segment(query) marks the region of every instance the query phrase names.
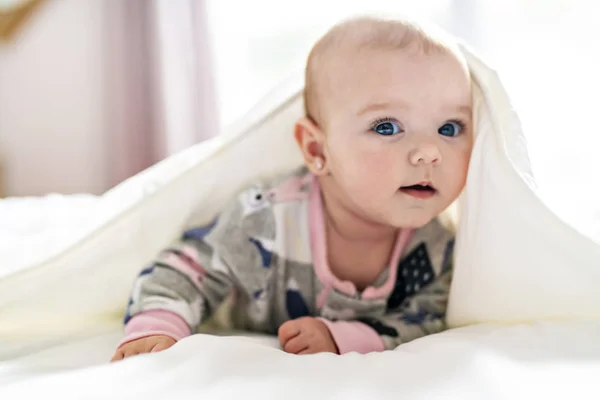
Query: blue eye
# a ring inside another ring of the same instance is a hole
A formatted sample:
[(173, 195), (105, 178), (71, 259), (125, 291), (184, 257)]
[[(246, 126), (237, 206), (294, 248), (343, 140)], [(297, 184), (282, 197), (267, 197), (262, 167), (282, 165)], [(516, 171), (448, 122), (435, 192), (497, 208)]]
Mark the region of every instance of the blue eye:
[(373, 126), (372, 130), (381, 135), (385, 136), (389, 136), (394, 135), (400, 132), (401, 130), (397, 123), (390, 121), (382, 121), (377, 123)]
[(460, 123), (456, 122), (448, 122), (440, 127), (437, 132), (441, 135), (449, 137), (455, 137), (459, 135), (462, 131), (464, 126)]

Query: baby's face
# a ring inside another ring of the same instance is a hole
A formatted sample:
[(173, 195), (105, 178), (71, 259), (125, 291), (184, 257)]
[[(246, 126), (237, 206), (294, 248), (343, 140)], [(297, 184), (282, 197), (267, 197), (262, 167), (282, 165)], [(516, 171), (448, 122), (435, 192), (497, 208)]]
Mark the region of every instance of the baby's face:
[(468, 70), (450, 54), (436, 52), (426, 55), (411, 51), (366, 50), (340, 59), (331, 66), (331, 73), (326, 76), (321, 97), (325, 154), (332, 179), (330, 185), (335, 196), (354, 211), (374, 222), (401, 227), (420, 227), (438, 215), (458, 197), (464, 186), (473, 142), (471, 85)]

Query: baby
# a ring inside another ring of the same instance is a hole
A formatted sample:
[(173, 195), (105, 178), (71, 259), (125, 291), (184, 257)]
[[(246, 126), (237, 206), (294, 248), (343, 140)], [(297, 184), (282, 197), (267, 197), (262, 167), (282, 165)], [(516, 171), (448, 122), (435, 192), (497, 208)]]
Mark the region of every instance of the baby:
[(242, 192), (210, 225), (186, 231), (179, 242), (164, 250), (148, 268), (142, 270), (135, 284), (125, 317), (125, 335), (112, 360), (165, 349), (194, 332), (229, 295), (234, 297), (233, 318), (236, 328), (278, 335), (283, 351), (295, 354), (370, 352), (392, 349), (403, 343), (443, 330), (452, 266), (453, 234), (440, 223), (438, 216), (460, 195), (465, 183), (473, 139), (470, 73), (458, 49), (404, 21), (359, 18), (344, 22), (330, 30), (311, 50), (306, 69), (305, 104), (306, 116), (296, 123), (294, 135), (307, 166), (276, 182), (262, 182)]

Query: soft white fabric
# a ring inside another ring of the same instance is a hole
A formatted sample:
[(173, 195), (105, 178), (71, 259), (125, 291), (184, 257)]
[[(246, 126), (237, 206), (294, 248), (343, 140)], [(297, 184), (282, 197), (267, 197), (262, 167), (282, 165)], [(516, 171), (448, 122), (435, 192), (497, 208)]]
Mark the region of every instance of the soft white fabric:
[[(0, 398), (13, 398), (15, 393), (54, 393), (59, 387), (65, 398), (101, 397), (113, 389), (129, 399), (133, 393), (162, 398), (187, 390), (187, 396), (224, 398), (259, 397), (263, 399), (312, 395), (319, 398), (481, 398), (539, 398), (543, 394), (573, 396), (577, 390), (599, 391), (588, 384), (600, 372), (597, 321), (508, 328), (472, 327), (419, 340), (394, 352), (364, 356), (352, 355), (339, 358), (325, 355), (299, 359), (246, 341), (192, 336), (167, 353), (117, 364), (18, 382), (18, 376), (35, 374), (35, 362), (22, 364), (17, 360), (0, 366), (0, 378), (15, 385), (0, 385)], [(55, 248), (56, 255), (0, 280), (0, 348), (8, 359), (76, 337), (85, 337), (119, 323), (134, 276), (144, 264), (188, 225), (208, 221), (237, 191), (258, 177), (279, 174), (300, 164), (300, 156), (291, 137), (294, 120), (302, 113), (300, 94), (301, 80), (292, 78), (250, 113), (250, 117), (223, 136), (180, 153), (129, 180), (102, 197), (97, 219), (75, 243)], [(475, 80), (478, 134), (460, 215), (456, 269), (448, 317), (453, 325), (490, 321), (515, 321), (539, 318), (596, 317), (600, 310), (599, 278), (600, 248), (559, 221), (536, 198), (519, 122), (495, 73), (464, 49)], [(58, 350), (55, 361), (63, 361)]]
[(97, 326), (120, 318), (135, 276), (143, 265), (168, 243), (179, 235), (184, 225), (206, 222), (216, 214), (224, 204), (242, 188), (262, 176), (273, 176), (296, 167), (302, 162), (292, 136), (293, 123), (302, 112), (300, 90), (302, 83), (299, 75), (295, 75), (279, 87), (227, 133), (177, 154), (130, 179), (105, 194), (95, 212), (103, 217), (95, 219), (75, 244), (69, 243), (54, 247), (55, 252), (43, 262), (34, 264), (0, 280), (0, 336), (20, 335), (39, 330), (61, 334), (79, 331), (83, 327)]
[(314, 356), (293, 356), (276, 349), (276, 339), (267, 337), (229, 337), (195, 336), (185, 339), (167, 352), (141, 356), (110, 365), (106, 363), (120, 337), (119, 332), (109, 332), (48, 349), (0, 365), (0, 399), (33, 399), (50, 397), (65, 400), (106, 399), (220, 399), (380, 399), (384, 400), (415, 399), (433, 400), (442, 399), (480, 400), (485, 399), (599, 399), (600, 393), (597, 378), (600, 374), (600, 323), (582, 323), (566, 324), (540, 323), (513, 327), (477, 326), (462, 328), (418, 340), (391, 352), (362, 356), (355, 353), (343, 357), (323, 354)]
[(513, 111), (507, 95), (496, 74), (466, 50), (470, 67), (481, 92), (476, 98), (477, 138), (473, 152), (465, 191), (461, 201), (461, 213), (457, 237), (455, 267), (447, 321), (454, 326), (493, 321), (512, 322), (544, 319), (600, 318), (600, 245), (583, 236), (557, 218), (537, 197), (519, 120)]
[(0, 278), (14, 272), (38, 262), (44, 261), (50, 256), (82, 236), (88, 228), (101, 219), (102, 215), (96, 212), (99, 207), (100, 197), (86, 194), (72, 195), (51, 194), (43, 197), (25, 197), (0, 199), (0, 253), (2, 260), (0, 264)]

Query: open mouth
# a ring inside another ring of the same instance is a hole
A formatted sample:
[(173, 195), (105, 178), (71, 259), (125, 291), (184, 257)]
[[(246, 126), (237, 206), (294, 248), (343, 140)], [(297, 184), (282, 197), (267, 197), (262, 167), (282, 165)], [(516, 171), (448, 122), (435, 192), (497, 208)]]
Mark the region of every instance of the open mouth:
[(433, 197), (437, 192), (435, 188), (428, 184), (415, 184), (417, 185), (405, 186), (401, 187), (399, 190), (403, 193), (416, 198), (421, 199), (427, 199)]

